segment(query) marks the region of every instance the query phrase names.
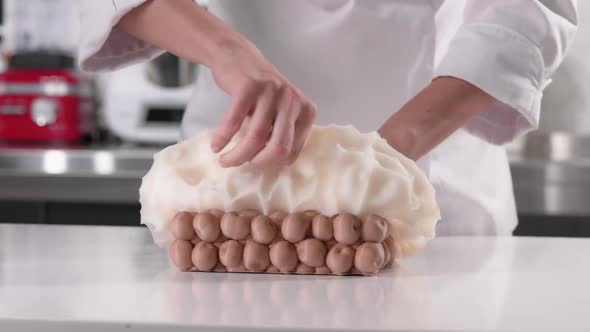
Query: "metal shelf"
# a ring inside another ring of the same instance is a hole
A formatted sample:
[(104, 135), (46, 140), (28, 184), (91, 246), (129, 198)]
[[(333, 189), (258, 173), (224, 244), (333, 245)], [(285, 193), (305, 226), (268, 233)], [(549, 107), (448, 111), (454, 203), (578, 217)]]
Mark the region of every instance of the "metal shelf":
[[(138, 191), (142, 178), (151, 166), (153, 155), (162, 147), (149, 147), (118, 145), (75, 148), (0, 147), (0, 201), (28, 201), (90, 203), (138, 203)], [(590, 205), (587, 200), (590, 195), (590, 155), (579, 149), (590, 149), (590, 140), (582, 142), (583, 138), (578, 138), (556, 133), (549, 135), (540, 133), (527, 136), (517, 147), (509, 150), (518, 214), (535, 215), (590, 216)]]
[(117, 147), (65, 148), (3, 148), (0, 153), (0, 200), (87, 202), (138, 203), (138, 190), (141, 180), (151, 165), (153, 154), (160, 149), (154, 148), (128, 147), (119, 146)]

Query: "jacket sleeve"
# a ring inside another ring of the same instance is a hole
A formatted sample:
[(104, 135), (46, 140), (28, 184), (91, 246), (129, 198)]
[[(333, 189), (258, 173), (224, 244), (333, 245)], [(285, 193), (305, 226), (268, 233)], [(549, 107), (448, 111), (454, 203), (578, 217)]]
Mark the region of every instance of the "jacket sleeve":
[(80, 23), (80, 40), (78, 50), (78, 57), (81, 69), (87, 71), (107, 71), (150, 59), (164, 52), (154, 45), (138, 39), (117, 28), (116, 24), (127, 12), (140, 5), (147, 0), (76, 0), (79, 11)]
[(495, 103), (466, 125), (466, 129), (473, 134), (495, 144), (503, 144), (528, 131), (537, 128), (539, 123), (540, 105), (543, 89), (549, 84), (551, 76), (563, 59), (568, 48), (572, 43), (578, 24), (576, 0), (505, 0), (499, 1), (467, 0), (464, 10), (463, 22), (452, 39), (446, 54), (435, 70), (435, 76), (453, 76), (467, 81), (485, 91), (496, 99)]

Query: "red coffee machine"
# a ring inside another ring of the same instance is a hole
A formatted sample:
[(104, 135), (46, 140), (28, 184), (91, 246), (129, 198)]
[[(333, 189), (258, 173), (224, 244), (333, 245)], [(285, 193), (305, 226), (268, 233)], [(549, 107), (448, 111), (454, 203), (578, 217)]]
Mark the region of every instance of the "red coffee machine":
[(0, 141), (23, 142), (78, 142), (95, 132), (95, 114), (92, 82), (74, 69), (74, 62), (72, 57), (61, 54), (38, 52), (14, 54), (9, 61), (8, 70), (0, 74)]

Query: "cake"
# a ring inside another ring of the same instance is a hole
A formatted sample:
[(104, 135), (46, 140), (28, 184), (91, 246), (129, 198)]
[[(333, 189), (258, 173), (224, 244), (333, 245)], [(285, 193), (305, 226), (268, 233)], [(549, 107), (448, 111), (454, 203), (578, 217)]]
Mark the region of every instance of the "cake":
[[(166, 148), (155, 154), (152, 167), (143, 179), (140, 190), (141, 222), (148, 226), (156, 243), (169, 250), (171, 259), (180, 270), (191, 271), (294, 273), (306, 274), (373, 275), (391, 264), (396, 258), (411, 255), (422, 249), (435, 234), (435, 224), (441, 218), (433, 187), (415, 163), (395, 150), (377, 133), (361, 133), (352, 126), (313, 127), (299, 158), (292, 165), (255, 168), (247, 162), (239, 167), (223, 168), (218, 163), (219, 155), (210, 150), (212, 131), (206, 131), (192, 138)], [(231, 149), (243, 134), (242, 130), (221, 153)]]

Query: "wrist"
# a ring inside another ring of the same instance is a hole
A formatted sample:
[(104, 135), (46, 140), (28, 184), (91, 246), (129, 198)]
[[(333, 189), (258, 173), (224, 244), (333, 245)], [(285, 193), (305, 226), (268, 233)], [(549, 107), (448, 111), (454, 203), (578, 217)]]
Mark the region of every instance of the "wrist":
[(454, 132), (463, 126), (471, 119), (483, 111), (494, 99), (479, 88), (463, 80), (451, 77), (439, 77), (406, 104), (399, 111), (389, 118), (379, 131), (389, 144), (408, 157), (415, 160), (427, 153), (443, 141)]
[(238, 55), (245, 48), (246, 42), (244, 39), (231, 33), (224, 32), (220, 32), (217, 36), (213, 36), (207, 48), (208, 60), (206, 65), (211, 68), (215, 68), (220, 67), (226, 64)]

